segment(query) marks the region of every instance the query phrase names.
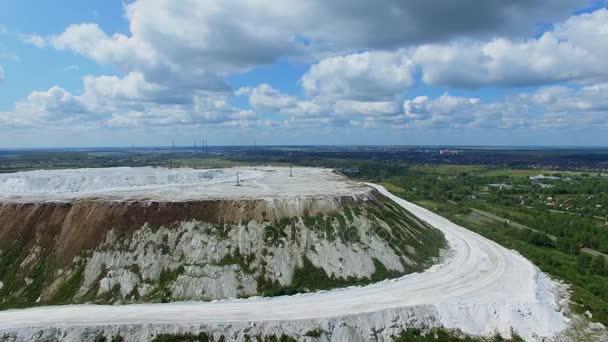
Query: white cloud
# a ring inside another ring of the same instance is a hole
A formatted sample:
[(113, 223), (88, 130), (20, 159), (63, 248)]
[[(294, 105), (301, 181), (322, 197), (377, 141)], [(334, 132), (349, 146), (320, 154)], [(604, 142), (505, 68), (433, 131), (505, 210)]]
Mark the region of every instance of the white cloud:
[(459, 88), (473, 88), (485, 86), (530, 86), (566, 82), (576, 82), (591, 83), (608, 81), (608, 69), (605, 62), (608, 58), (608, 9), (601, 9), (591, 13), (573, 16), (536, 39), (520, 40), (497, 38), (487, 42), (472, 40), (458, 40), (446, 43), (419, 46), (414, 48), (389, 51), (372, 51), (325, 58), (315, 64), (301, 77), (300, 84), (307, 95), (315, 97), (376, 101), (389, 99), (401, 95), (414, 85), (414, 75), (417, 70), (421, 71), (423, 82), (429, 85)]
[(247, 87), (240, 88), (236, 93), (237, 96), (248, 96), (250, 105), (255, 109), (266, 111), (279, 111), (286, 108), (294, 107), (297, 103), (297, 101), (294, 97), (282, 94), (277, 90), (273, 88), (268, 84), (264, 83), (253, 88)]
[(542, 88), (532, 93), (523, 93), (509, 97), (501, 101), (486, 103), (474, 98), (461, 97), (444, 94), (436, 98), (422, 96), (403, 102), (405, 121), (414, 126), (446, 126), (456, 128), (480, 128), (528, 130), (559, 128), (563, 129), (608, 128), (608, 84), (597, 84), (583, 87), (579, 89), (560, 86)]
[(339, 100), (334, 107), (334, 111), (339, 114), (357, 115), (366, 116), (381, 116), (383, 115), (398, 114), (400, 105), (397, 101), (367, 101), (345, 100)]
[(80, 118), (84, 118), (84, 115), (89, 113), (84, 102), (78, 98), (73, 96), (61, 87), (55, 86), (45, 91), (35, 91), (30, 94), (25, 101), (20, 101), (16, 103), (13, 112), (0, 112), (0, 121), (6, 125), (25, 126), (39, 126), (47, 122), (53, 122), (56, 124), (60, 124)]
[(253, 109), (264, 112), (271, 112), (280, 113), (286, 116), (295, 117), (317, 117), (331, 113), (328, 104), (315, 101), (304, 100), (300, 100), (292, 96), (286, 95), (275, 89), (268, 84), (261, 84), (255, 87), (243, 87), (236, 91), (234, 95), (241, 96), (247, 96), (249, 104)]
[(359, 99), (363, 100), (389, 98), (403, 91), (414, 84), (413, 65), (406, 55), (402, 52), (391, 53), (387, 52), (365, 52), (327, 58), (312, 66), (308, 72), (302, 76), (300, 82), (306, 93), (310, 96), (320, 96), (332, 98)]
[(605, 62), (608, 58), (608, 9), (601, 9), (591, 13), (574, 16), (538, 38), (521, 41), (504, 38), (498, 38), (486, 43), (466, 41), (458, 41), (446, 44), (425, 45), (417, 48), (413, 56), (414, 61), (422, 67), (423, 79), (427, 84), (454, 87), (507, 86), (529, 86), (568, 81), (588, 82), (608, 79), (608, 69)]
[(474, 111), (477, 111), (480, 106), (480, 102), (478, 98), (455, 97), (446, 93), (433, 100), (426, 96), (421, 96), (417, 97), (412, 100), (406, 100), (403, 105), (405, 119), (413, 121), (427, 121), (437, 125), (440, 124), (452, 124), (473, 122), (474, 118)]
[[(314, 0), (306, 2), (291, 0), (279, 1), (259, 0), (193, 1), (178, 2), (167, 0), (139, 0), (125, 5), (126, 15), (129, 21), (129, 34), (106, 34), (97, 24), (87, 23), (70, 26), (62, 33), (50, 38), (55, 48), (73, 51), (103, 64), (116, 66), (126, 73), (135, 71), (142, 72), (151, 83), (171, 82), (183, 87), (209, 90), (213, 86), (227, 86), (213, 78), (231, 73), (244, 71), (263, 65), (269, 65), (284, 57), (378, 48), (394, 49), (419, 43), (439, 41), (461, 37), (487, 37), (534, 31), (538, 21), (550, 21), (563, 18), (576, 6), (583, 4), (584, 0), (561, 0), (552, 2), (487, 0), (482, 3), (456, 3), (446, 0), (430, 5), (392, 0), (382, 0), (371, 3), (363, 0), (329, 1)], [(304, 79), (305, 89), (314, 92), (322, 91), (325, 87), (338, 92), (351, 92), (353, 96), (366, 96), (365, 89), (357, 89), (341, 84), (327, 84), (317, 72), (325, 69), (340, 71), (339, 63), (351, 63), (348, 69), (354, 73), (347, 76), (344, 81), (368, 80), (373, 81), (371, 89), (380, 92), (393, 91), (397, 84), (403, 86), (412, 83), (408, 62), (389, 54), (376, 53), (373, 57), (358, 53), (337, 61), (328, 60), (312, 69), (310, 77)], [(374, 73), (393, 73), (397, 75), (390, 77)], [(390, 83), (386, 84), (379, 83), (378, 78)]]
[(167, 125), (171, 126), (204, 124), (209, 125), (223, 125), (229, 123), (244, 125), (258, 120), (254, 112), (234, 107), (229, 102), (230, 92), (197, 92), (190, 98), (179, 98), (168, 88), (146, 81), (142, 73), (132, 72), (124, 77), (108, 76), (84, 76), (84, 90), (81, 95), (75, 96), (57, 85), (45, 91), (34, 91), (23, 101), (17, 102), (11, 112), (0, 112), (0, 122), (6, 126), (49, 127), (71, 123), (88, 123), (103, 127), (138, 127)]
[(51, 37), (51, 43), (56, 49), (73, 51), (78, 54), (90, 58), (100, 64), (117, 66), (123, 70), (136, 70), (139, 68), (148, 68), (157, 63), (157, 59), (156, 52), (148, 45), (134, 38), (126, 36), (122, 34), (116, 34), (111, 37), (101, 30), (97, 24), (88, 23), (69, 26), (62, 34)]
[(79, 71), (80, 69), (81, 68), (77, 65), (69, 65), (60, 69), (61, 71), (68, 72)]
[(524, 97), (533, 103), (544, 107), (548, 112), (569, 114), (568, 113), (576, 114), (596, 112), (604, 112), (608, 121), (608, 83), (589, 85), (576, 90), (563, 86), (559, 86), (542, 88), (531, 95), (527, 95)]
[[(21, 125), (86, 120), (113, 127), (142, 127), (148, 125), (214, 125), (226, 127), (288, 127), (335, 126), (380, 127), (406, 125), (521, 128), (547, 126), (549, 122), (573, 122), (582, 126), (592, 121), (568, 119), (570, 114), (598, 118), (605, 113), (608, 51), (608, 10), (574, 16), (535, 39), (521, 39), (535, 33), (538, 23), (565, 19), (584, 0), (512, 1), (457, 2), (446, 0), (432, 3), (392, 0), (281, 1), (259, 0), (189, 0), (177, 2), (168, 0), (136, 0), (125, 5), (129, 33), (106, 33), (94, 22), (74, 25), (47, 39), (34, 35), (22, 35), (24, 40), (41, 47), (48, 44), (57, 49), (70, 51), (117, 70), (120, 74), (109, 76), (84, 76), (84, 92), (76, 96), (59, 87), (33, 93), (25, 100), (17, 103), (13, 111), (0, 113), (0, 122)], [(265, 83), (233, 91), (227, 82), (228, 76), (241, 73), (291, 57), (309, 57), (312, 65), (299, 82), (305, 96), (287, 94)], [(423, 96), (404, 100), (419, 74), (425, 84), (449, 87), (518, 86), (561, 83), (563, 87), (551, 87), (492, 103), (446, 94), (435, 98)], [(247, 96), (249, 108), (234, 107), (230, 96)], [(261, 119), (257, 113), (282, 115), (280, 119)]]
[(20, 34), (19, 37), (23, 42), (36, 46), (38, 48), (43, 48), (47, 46), (47, 42), (45, 38), (39, 35), (33, 34)]

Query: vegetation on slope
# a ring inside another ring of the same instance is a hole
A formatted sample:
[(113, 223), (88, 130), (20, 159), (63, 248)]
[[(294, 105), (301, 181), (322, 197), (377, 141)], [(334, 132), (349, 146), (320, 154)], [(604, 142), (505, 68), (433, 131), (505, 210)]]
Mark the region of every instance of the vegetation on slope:
[[(287, 217), (251, 225), (195, 222), (167, 227), (146, 226), (145, 230), (125, 226), (125, 231), (108, 230), (108, 236), (98, 236), (100, 244), (90, 249), (80, 249), (72, 262), (63, 262), (56, 244), (58, 237), (51, 234), (54, 230), (36, 230), (37, 224), (27, 228), (33, 235), (20, 235), (14, 243), (0, 250), (0, 309), (45, 305), (80, 303), (112, 304), (116, 303), (165, 302), (177, 300), (212, 300), (224, 295), (244, 297), (255, 295), (273, 296), (330, 289), (354, 285), (363, 285), (424, 270), (435, 261), (446, 242), (442, 234), (434, 228), (418, 220), (391, 200), (377, 194), (367, 201), (345, 202), (340, 210), (299, 217)], [(329, 271), (331, 262), (317, 260), (324, 257), (316, 248), (330, 249), (333, 257), (340, 257), (340, 251), (331, 246), (348, 249), (367, 262), (368, 267), (363, 274), (357, 261), (338, 259), (343, 267)], [(212, 286), (208, 293), (204, 285), (187, 285), (222, 281), (222, 275), (231, 276), (235, 271), (236, 280), (234, 294), (223, 282), (219, 290)], [(277, 266), (286, 263), (293, 263), (290, 279), (279, 282)], [(381, 248), (368, 246), (372, 238), (387, 246)], [(218, 249), (198, 254), (191, 248), (207, 249), (208, 245)], [(35, 236), (41, 236), (48, 243), (42, 247)], [(245, 242), (260, 241), (246, 247), (241, 244), (244, 236)], [(145, 255), (154, 257), (154, 264), (147, 263)], [(286, 252), (291, 260), (277, 260)], [(202, 242), (194, 247), (190, 244), (193, 239)], [(187, 259), (184, 254), (201, 256)], [(37, 211), (45, 210), (43, 205)], [(254, 233), (261, 228), (261, 234)]]

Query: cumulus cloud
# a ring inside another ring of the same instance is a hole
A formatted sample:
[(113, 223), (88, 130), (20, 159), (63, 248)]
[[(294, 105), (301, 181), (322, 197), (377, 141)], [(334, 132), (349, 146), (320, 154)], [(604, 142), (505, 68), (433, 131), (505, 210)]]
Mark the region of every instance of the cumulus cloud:
[(558, 128), (574, 129), (608, 127), (608, 84), (599, 84), (575, 88), (560, 86), (543, 87), (531, 93), (522, 93), (511, 96), (501, 101), (485, 103), (479, 99), (455, 96), (444, 94), (435, 98), (421, 96), (404, 102), (403, 106), (405, 122), (413, 126), (447, 126), (457, 128), (476, 128), (483, 127), (492, 128), (528, 130)]
[(151, 68), (157, 61), (156, 51), (143, 42), (134, 38), (121, 34), (115, 34), (110, 37), (96, 24), (92, 23), (84, 24), (78, 24), (69, 26), (63, 33), (52, 37), (50, 41), (56, 49), (65, 50), (69, 50), (89, 58), (100, 64), (109, 65), (114, 65), (124, 70), (131, 70), (141, 68)]
[(534, 33), (538, 22), (550, 22), (563, 19), (570, 15), (572, 9), (585, 5), (587, 1), (569, 0), (561, 0), (549, 2), (519, 0), (506, 2), (501, 0), (477, 1), (439, 1), (429, 2), (390, 0), (371, 1), (359, 0), (317, 1), (308, 7), (309, 12), (295, 20), (308, 30), (310, 37), (336, 45), (358, 48), (380, 48), (384, 49), (450, 39), (464, 36), (481, 38), (501, 35), (506, 36)]
[(456, 97), (446, 93), (434, 99), (424, 96), (417, 97), (412, 100), (406, 100), (403, 105), (404, 114), (405, 120), (418, 121), (426, 121), (436, 125), (442, 125), (464, 123), (470, 123), (474, 121), (475, 117), (475, 112), (480, 108), (480, 101), (476, 98)]
[(273, 112), (282, 114), (288, 117), (307, 118), (318, 118), (321, 116), (374, 116), (392, 114), (398, 113), (400, 105), (396, 100), (380, 101), (371, 100), (367, 101), (344, 99), (335, 100), (330, 97), (320, 96), (309, 99), (302, 100), (290, 95), (286, 95), (267, 84), (261, 84), (253, 88), (249, 87), (241, 88), (234, 93), (238, 96), (247, 96), (250, 106), (254, 109), (260, 111)]
[(367, 101), (345, 100), (339, 100), (334, 107), (334, 111), (339, 114), (357, 115), (366, 116), (378, 116), (394, 114), (398, 113), (400, 105), (397, 101)]
[(427, 84), (455, 87), (506, 86), (530, 86), (567, 81), (595, 81), (608, 79), (608, 70), (605, 62), (608, 58), (608, 9), (601, 9), (591, 13), (574, 16), (537, 38), (521, 41), (504, 38), (497, 38), (489, 42), (458, 41), (454, 43), (419, 46), (413, 55), (413, 60), (423, 69), (423, 79)]
[[(549, 21), (562, 18), (584, 0), (558, 0), (549, 4), (537, 1), (510, 1), (458, 2), (446, 1), (423, 4), (393, 0), (370, 1), (326, 1), (316, 0), (305, 2), (291, 0), (276, 2), (265, 0), (192, 1), (178, 2), (166, 0), (139, 0), (126, 5), (126, 16), (129, 21), (129, 34), (106, 34), (97, 24), (89, 23), (73, 25), (49, 40), (55, 48), (73, 51), (103, 64), (115, 65), (125, 72), (142, 71), (148, 80), (155, 82), (169, 78), (193, 80), (247, 70), (262, 65), (270, 65), (282, 57), (338, 51), (351, 51), (359, 49), (393, 48), (460, 37), (508, 35), (522, 31), (531, 32), (538, 21)], [(386, 61), (393, 56), (378, 54), (373, 58), (364, 54), (351, 56), (345, 60), (329, 60), (312, 70), (306, 88), (316, 92), (323, 84), (315, 82), (317, 70), (339, 68), (338, 64), (344, 62), (381, 72), (392, 71), (378, 68), (384, 62), (397, 65), (399, 78), (388, 80), (400, 83), (409, 82), (407, 62)], [(366, 73), (363, 69), (361, 76), (352, 75), (366, 80)], [(190, 85), (201, 89), (207, 84)], [(340, 84), (329, 85), (339, 91)], [(372, 74), (367, 70), (367, 79)]]
[(300, 83), (307, 95), (354, 99), (379, 100), (396, 96), (403, 93), (414, 84), (414, 74), (420, 69), (423, 82), (429, 85), (457, 88), (474, 88), (486, 86), (535, 86), (563, 82), (594, 83), (608, 81), (608, 69), (605, 62), (608, 58), (608, 9), (601, 9), (594, 12), (574, 16), (535, 39), (517, 40), (506, 38), (496, 38), (486, 42), (473, 40), (459, 40), (447, 43), (423, 45), (414, 48), (391, 51), (372, 51), (325, 58), (315, 64), (302, 76)]
[(6, 126), (23, 127), (34, 127), (64, 125), (68, 123), (87, 123), (102, 127), (138, 127), (168, 125), (206, 125), (243, 124), (258, 121), (255, 112), (234, 107), (229, 102), (230, 92), (198, 92), (188, 99), (174, 98), (170, 89), (146, 81), (141, 73), (132, 72), (124, 77), (108, 76), (86, 76), (83, 81), (85, 89), (81, 95), (74, 95), (57, 85), (45, 91), (34, 91), (25, 100), (17, 102), (11, 112), (0, 112), (0, 122)]
[[(195, 1), (137, 0), (124, 5), (130, 29), (127, 33), (106, 32), (96, 23), (75, 24), (48, 38), (33, 35), (23, 38), (40, 47), (47, 45), (83, 56), (118, 71), (117, 75), (83, 77), (83, 94), (73, 95), (59, 87), (33, 93), (10, 113), (0, 113), (0, 121), (15, 124), (53, 119), (92, 120), (113, 127), (135, 127), (145, 125), (190, 125), (205, 124), (229, 127), (288, 127), (317, 125), (370, 127), (409, 125), (464, 127), (532, 127), (553, 122), (566, 122), (570, 112), (599, 117), (605, 112), (608, 48), (608, 10), (573, 16), (536, 37), (538, 23), (563, 21), (574, 9), (587, 3), (583, 0), (529, 1), (442, 1), (430, 3), (392, 0), (281, 1), (255, 0)], [(233, 90), (226, 80), (230, 76), (293, 57), (306, 57), (312, 64), (299, 80), (303, 96), (288, 94), (265, 83)], [(457, 88), (528, 86), (560, 83), (562, 87), (550, 87), (491, 103), (471, 97), (452, 96), (449, 92), (437, 97), (408, 97), (408, 90), (416, 85), (418, 76), (427, 85)], [(231, 103), (231, 96), (247, 96), (248, 108), (238, 108)], [(259, 114), (277, 114), (264, 119)]]
[(15, 126), (34, 126), (49, 122), (54, 122), (59, 124), (75, 120), (79, 117), (83, 118), (83, 115), (88, 113), (85, 103), (62, 88), (55, 86), (45, 91), (34, 91), (28, 96), (26, 100), (17, 102), (13, 112), (0, 112), (0, 122), (6, 125)]
[(302, 76), (300, 82), (305, 92), (310, 96), (318, 96), (362, 100), (389, 98), (414, 84), (413, 65), (406, 54), (401, 52), (365, 52), (327, 58), (312, 66), (309, 71)]
[(263, 83), (255, 87), (243, 87), (236, 91), (234, 95), (241, 96), (246, 96), (251, 107), (255, 110), (265, 112), (274, 112), (283, 114), (287, 116), (296, 117), (318, 117), (325, 114), (328, 114), (332, 111), (327, 108), (328, 104), (307, 100), (300, 100), (293, 96), (287, 95), (282, 93), (268, 84)]
[(558, 86), (542, 88), (531, 95), (525, 95), (525, 98), (536, 104), (543, 106), (548, 112), (559, 113), (574, 113), (597, 112), (602, 112), (606, 113), (606, 119), (608, 119), (608, 83), (597, 84), (585, 86), (575, 90), (562, 86)]
[(250, 105), (255, 109), (267, 111), (279, 111), (286, 108), (294, 107), (297, 103), (297, 101), (294, 97), (282, 94), (277, 90), (268, 84), (264, 83), (252, 88), (250, 87), (243, 87), (236, 91), (236, 96), (248, 96)]

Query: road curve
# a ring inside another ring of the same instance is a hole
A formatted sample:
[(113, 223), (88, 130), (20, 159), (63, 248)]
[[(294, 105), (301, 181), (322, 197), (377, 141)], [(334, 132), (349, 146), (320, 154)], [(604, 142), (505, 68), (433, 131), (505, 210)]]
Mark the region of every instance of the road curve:
[(209, 302), (184, 302), (164, 304), (146, 304), (115, 306), (89, 305), (75, 305), (0, 311), (0, 332), (14, 331), (19, 329), (55, 326), (64, 327), (134, 324), (211, 323), (260, 321), (262, 312), (264, 321), (306, 320), (376, 312), (389, 309), (426, 305), (434, 309), (438, 320), (447, 328), (458, 328), (471, 334), (490, 334), (495, 331), (508, 332), (512, 326), (525, 337), (550, 337), (564, 329), (567, 321), (557, 308), (554, 284), (532, 264), (520, 255), (451, 222), (425, 209), (390, 194), (384, 187), (369, 184), (420, 218), (442, 231), (450, 245), (450, 251), (441, 263), (422, 273), (411, 274), (398, 279), (362, 287), (354, 287), (312, 294), (267, 298), (255, 298)]

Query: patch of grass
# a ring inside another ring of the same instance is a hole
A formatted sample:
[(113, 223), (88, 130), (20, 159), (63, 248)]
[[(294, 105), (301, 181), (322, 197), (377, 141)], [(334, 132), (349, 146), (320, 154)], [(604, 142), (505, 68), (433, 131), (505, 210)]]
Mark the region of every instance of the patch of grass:
[(176, 281), (179, 276), (185, 272), (184, 266), (180, 265), (177, 269), (172, 270), (165, 268), (161, 271), (159, 278), (158, 283), (154, 291), (145, 297), (154, 302), (158, 302), (165, 303), (170, 302), (172, 294), (170, 288), (172, 284)]
[(414, 328), (410, 328), (405, 330), (393, 340), (396, 342), (524, 342), (524, 340), (513, 331), (511, 339), (506, 339), (498, 335), (489, 338), (481, 337), (473, 337), (456, 334), (443, 329), (431, 329), (430, 331), (424, 332), (422, 330)]
[(30, 284), (26, 286), (23, 292), (20, 297), (24, 302), (24, 304), (28, 304), (33, 305), (41, 295), (45, 283), (51, 274), (54, 269), (52, 260), (53, 260), (52, 256), (44, 256), (39, 258), (32, 268), (32, 269), (28, 276), (31, 280)]
[(70, 303), (79, 289), (83, 281), (84, 277), (84, 265), (78, 265), (77, 268), (71, 276), (64, 282), (61, 285), (52, 297), (51, 302), (54, 304), (66, 304)]
[(188, 333), (178, 334), (160, 334), (154, 337), (151, 341), (154, 342), (209, 342), (214, 340), (210, 335), (204, 332), (197, 334)]
[(274, 245), (279, 245), (283, 240), (283, 239), (287, 240), (288, 236), (285, 231), (284, 226), (277, 226), (269, 224), (264, 227), (263, 236), (264, 242), (269, 242)]
[(112, 335), (111, 342), (124, 342), (124, 338), (120, 335), (114, 335), (113, 337)]
[(18, 276), (19, 265), (23, 261), (27, 254), (20, 241), (21, 240), (17, 240), (5, 250), (0, 253), (0, 279), (3, 283), (3, 287), (0, 290), (0, 309), (5, 309), (24, 306), (23, 305), (22, 301), (15, 298), (9, 297), (15, 292), (19, 290), (24, 284), (23, 278)]
[(252, 274), (256, 271), (250, 266), (256, 258), (255, 254), (241, 255), (238, 246), (233, 253), (229, 253), (224, 256), (220, 261), (216, 263), (217, 266), (238, 265), (243, 272), (247, 274)]
[(270, 281), (262, 275), (257, 279), (258, 283), (258, 293), (263, 296), (273, 297), (272, 296), (292, 295), (298, 293), (304, 293), (356, 285), (365, 285), (387, 279), (399, 277), (402, 273), (388, 270), (379, 260), (373, 259), (376, 272), (369, 278), (358, 279), (356, 278), (337, 278), (328, 276), (326, 272), (321, 268), (315, 267), (309, 259), (304, 256), (302, 267), (297, 268), (294, 273), (291, 284), (282, 288), (279, 283)]
[(310, 330), (303, 335), (307, 337), (319, 338), (325, 333), (324, 331), (318, 328), (316, 329)]
[(352, 212), (350, 208), (350, 206), (344, 206), (343, 209), (344, 215), (349, 223), (353, 222), (353, 216)]

